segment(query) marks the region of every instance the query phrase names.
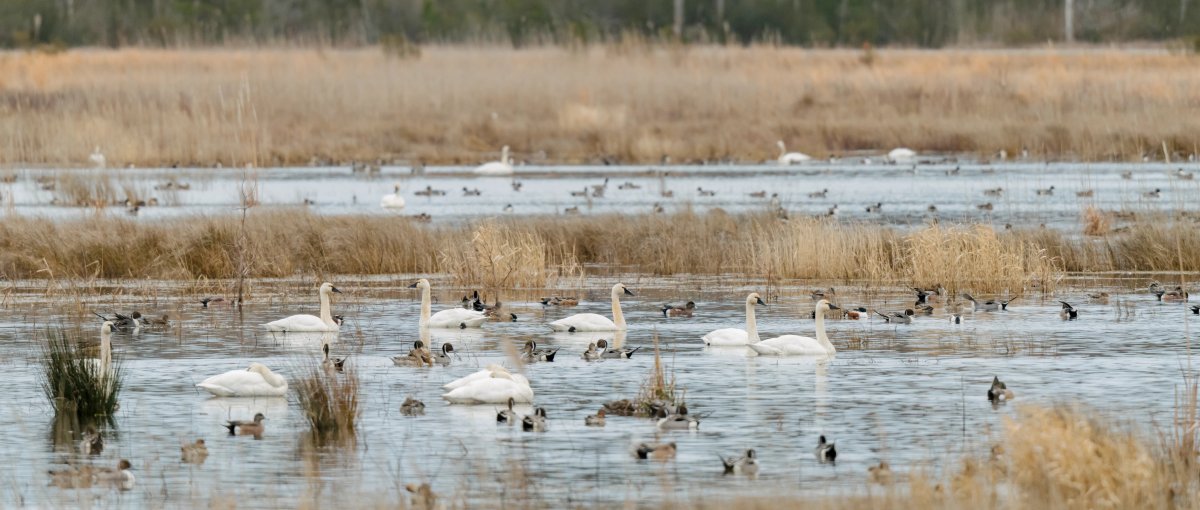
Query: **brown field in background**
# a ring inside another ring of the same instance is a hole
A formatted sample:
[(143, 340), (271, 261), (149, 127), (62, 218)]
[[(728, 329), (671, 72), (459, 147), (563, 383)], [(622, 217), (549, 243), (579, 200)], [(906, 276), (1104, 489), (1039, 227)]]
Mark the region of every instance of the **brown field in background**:
[(1200, 129), (1200, 57), (1143, 50), (877, 50), (868, 57), (860, 51), (761, 47), (676, 47), (647, 44), (570, 48), (423, 47), (418, 56), (389, 57), (380, 49), (320, 49), (74, 50), (59, 54), (0, 52), (0, 164), (86, 166), (88, 154), (99, 145), (111, 165), (271, 165), (382, 159), (388, 162), (473, 163), (496, 158), (501, 145), (511, 145), (516, 159), (533, 162), (598, 162), (604, 157), (624, 163), (656, 163), (668, 155), (675, 163), (723, 159), (751, 162), (776, 158), (775, 140), (817, 157), (906, 146), (922, 151), (968, 152), (988, 157), (1003, 149), (1015, 157), (1025, 147), (1033, 157), (1095, 160), (1161, 158), (1163, 141), (1177, 157), (1198, 152)]
[(910, 230), (808, 218), (783, 221), (771, 215), (729, 215), (719, 211), (702, 214), (687, 212), (668, 215), (506, 218), (461, 225), (426, 225), (403, 218), (376, 216), (320, 216), (300, 210), (251, 210), (244, 227), (234, 216), (193, 217), (159, 221), (140, 221), (103, 215), (91, 219), (70, 221), (11, 217), (0, 223), (0, 278), (80, 279), (109, 278), (226, 279), (236, 277), (242, 267), (247, 277), (284, 277), (299, 274), (449, 274), (462, 285), (494, 289), (543, 288), (561, 278), (578, 278), (588, 266), (605, 265), (651, 274), (744, 274), (758, 277), (869, 281), (884, 284), (932, 286), (940, 282), (951, 291), (1010, 293), (1053, 291), (1063, 271), (1200, 271), (1200, 232), (1192, 223), (1146, 220), (1123, 232), (1100, 237), (1076, 237), (1045, 229), (998, 231), (983, 225), (948, 227), (933, 225)]

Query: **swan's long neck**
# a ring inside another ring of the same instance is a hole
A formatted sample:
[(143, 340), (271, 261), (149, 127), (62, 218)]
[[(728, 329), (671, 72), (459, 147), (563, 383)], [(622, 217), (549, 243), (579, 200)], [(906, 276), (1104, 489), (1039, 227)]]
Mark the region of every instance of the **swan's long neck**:
[(335, 325), (331, 313), (331, 306), (329, 293), (325, 291), (320, 291), (320, 319), (327, 325), (331, 327)]
[(746, 305), (746, 329), (748, 336), (748, 340), (752, 343), (756, 343), (760, 341), (757, 331), (756, 325), (755, 304), (752, 300), (747, 300)]
[(279, 375), (269, 371), (267, 371), (263, 376), (265, 381), (272, 386), (277, 387), (281, 386), (286, 385), (286, 379)]
[(103, 331), (101, 336), (100, 355), (100, 364), (102, 377), (106, 377), (110, 372), (112, 352), (111, 341), (111, 332)]
[(616, 324), (618, 330), (626, 330), (626, 325), (621, 308), (619, 298), (621, 290), (620, 288), (614, 288), (612, 291), (612, 310), (615, 326)]
[(834, 352), (835, 350), (834, 346), (832, 345), (827, 336), (824, 323), (824, 312), (819, 309), (815, 315), (817, 341), (829, 352)]
[(501, 162), (505, 164), (511, 164), (509, 157), (509, 147), (505, 145), (502, 149), (502, 153)]
[(786, 155), (786, 146), (781, 142), (777, 144), (779, 148), (780, 152), (780, 156), (781, 158)]
[(431, 292), (428, 286), (422, 289), (422, 295), (419, 328), (424, 331), (428, 326), (431, 315)]

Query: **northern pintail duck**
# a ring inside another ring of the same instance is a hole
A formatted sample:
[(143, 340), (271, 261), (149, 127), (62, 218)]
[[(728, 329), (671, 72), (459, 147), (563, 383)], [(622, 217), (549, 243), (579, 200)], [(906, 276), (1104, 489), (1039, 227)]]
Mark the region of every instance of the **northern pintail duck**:
[(224, 302), (225, 300), (223, 297), (217, 296), (215, 297), (203, 297), (200, 301), (202, 308), (208, 308), (210, 303)]
[(697, 187), (697, 192), (699, 196), (715, 196), (716, 192), (715, 190), (705, 190), (701, 187)]
[(396, 356), (391, 359), (397, 366), (431, 366), (433, 361), (432, 355), (421, 340), (414, 341), (414, 348), (410, 350), (408, 354), (403, 356)]
[(983, 195), (988, 196), (992, 196), (997, 197), (1003, 195), (1003, 188), (998, 187), (993, 189), (986, 189), (983, 191)]
[(1019, 298), (1019, 296), (1006, 300), (997, 301), (997, 300), (990, 299), (982, 303), (980, 303), (972, 296), (968, 293), (963, 293), (961, 296), (972, 304), (968, 308), (972, 311), (995, 312), (993, 311), (1007, 310), (1007, 306), (1013, 301)]
[(118, 313), (114, 313), (114, 318), (109, 318), (98, 313), (93, 313), (103, 320), (112, 323), (115, 331), (120, 332), (136, 332), (141, 330), (142, 325), (140, 320), (142, 315), (139, 312), (135, 311), (129, 315), (125, 315)]
[(756, 457), (756, 453), (754, 449), (748, 449), (742, 457), (720, 457), (724, 467), (724, 474), (742, 474), (750, 476), (756, 475), (760, 469)]
[(949, 319), (952, 324), (961, 324), (962, 322), (962, 315), (957, 313), (950, 315)]
[(428, 186), (423, 190), (419, 190), (415, 192), (415, 195), (420, 196), (424, 196), (428, 197), (435, 196), (443, 196), (447, 193), (443, 190), (434, 189), (430, 186), (426, 185)]
[(640, 459), (644, 459), (664, 461), (675, 458), (677, 449), (675, 442), (657, 444), (643, 443), (639, 444), (635, 451), (635, 455)]
[(1075, 196), (1082, 198), (1091, 198), (1094, 194), (1094, 189), (1087, 189), (1085, 190), (1077, 191)]
[(536, 407), (533, 415), (526, 415), (522, 421), (522, 430), (529, 432), (543, 432), (547, 430), (546, 413), (543, 407)]
[(401, 405), (400, 410), (401, 414), (405, 416), (415, 416), (424, 415), (425, 411), (425, 404), (421, 401), (416, 399), (410, 394)]
[(527, 340), (524, 345), (522, 356), (523, 360), (528, 363), (537, 362), (553, 362), (556, 355), (559, 349), (538, 349), (535, 341), (531, 340)]
[(675, 410), (671, 411), (666, 407), (658, 407), (655, 414), (658, 419), (656, 423), (657, 428), (664, 430), (694, 430), (699, 428), (700, 420), (696, 417), (688, 414), (687, 408), (685, 404), (680, 404)]
[(922, 304), (937, 301), (944, 292), (944, 288), (939, 285), (936, 289), (924, 289), (915, 287), (911, 288), (915, 291), (917, 303)]
[(867, 213), (880, 213), (882, 208), (882, 202), (877, 202), (877, 203), (869, 205), (865, 208)]
[(600, 357), (607, 359), (626, 359), (631, 358), (633, 354), (640, 350), (640, 347), (631, 349), (627, 348), (609, 348), (607, 340), (601, 339), (597, 341), (596, 345), (600, 352)]
[(885, 314), (876, 310), (876, 314), (883, 318), (887, 323), (906, 324), (912, 324), (912, 316), (914, 313), (912, 309), (907, 309), (902, 312), (896, 312), (888, 314)]
[(181, 462), (191, 464), (203, 464), (208, 455), (208, 451), (204, 439), (197, 439), (194, 443), (181, 445)]
[(1145, 192), (1141, 195), (1146, 198), (1160, 198), (1161, 194), (1161, 189), (1157, 188), (1152, 191)]
[(915, 302), (913, 310), (917, 313), (927, 315), (932, 315), (934, 311), (934, 307), (930, 305), (919, 303), (921, 302)]
[(602, 408), (594, 415), (590, 415), (585, 418), (585, 426), (596, 426), (601, 427), (605, 426), (606, 422), (606, 412), (604, 408)]
[(501, 410), (497, 413), (497, 417), (496, 419), (497, 423), (512, 425), (519, 421), (518, 416), (513, 409), (515, 402), (514, 398), (509, 398), (507, 404), (507, 409)]
[(577, 297), (566, 297), (553, 296), (546, 298), (542, 298), (541, 303), (546, 306), (552, 306), (569, 307), (578, 305), (579, 301)]
[(233, 420), (226, 422), (225, 426), (229, 431), (230, 435), (251, 435), (260, 440), (265, 429), (264, 423), (265, 417), (262, 413), (256, 413), (252, 421), (249, 422), (245, 421)]
[(1053, 195), (1055, 187), (1051, 185), (1049, 188), (1043, 189), (1037, 189), (1036, 194), (1040, 196), (1049, 196)]
[(835, 462), (837, 455), (835, 444), (832, 442), (827, 442), (826, 437), (821, 434), (817, 445), (814, 449), (815, 455), (819, 462), (823, 463), (830, 462)]
[(1107, 301), (1110, 296), (1107, 292), (1099, 292), (1095, 293), (1089, 293), (1088, 295), (1089, 299), (1096, 301)]
[(441, 348), (437, 352), (433, 353), (432, 361), (441, 365), (446, 366), (450, 364), (452, 360), (451, 354), (457, 355), (453, 345), (447, 342), (442, 344)]
[(1200, 315), (1200, 306), (1191, 306), (1191, 310), (1193, 313), (1194, 314)]
[(596, 343), (592, 342), (594, 343), (589, 343), (589, 345), (582, 355), (582, 359), (586, 361), (593, 361), (601, 359), (601, 352), (597, 350)]
[(1193, 173), (1187, 172), (1181, 168), (1178, 168), (1175, 174), (1177, 178), (1185, 180), (1193, 180)]
[(663, 306), (662, 312), (665, 317), (692, 317), (695, 309), (695, 304), (693, 301), (689, 301), (685, 304), (680, 306), (676, 306), (668, 304)]
[(829, 190), (828, 189), (824, 189), (817, 192), (811, 192), (806, 195), (810, 198), (826, 198), (827, 194)]
[(1060, 301), (1062, 307), (1059, 313), (1060, 318), (1064, 320), (1072, 320), (1077, 319), (1078, 315), (1078, 311), (1074, 307), (1068, 303), (1064, 301)]
[(1013, 399), (1014, 395), (1012, 390), (1008, 389), (1006, 384), (1000, 381), (996, 375), (988, 391), (988, 399), (990, 402), (997, 403), (1007, 401)]
[(481, 196), (481, 192), (478, 188), (472, 189), (468, 189), (467, 187), (463, 187), (463, 196)]
[(626, 181), (618, 186), (618, 189), (623, 190), (633, 190), (640, 189), (641, 186), (629, 181)]

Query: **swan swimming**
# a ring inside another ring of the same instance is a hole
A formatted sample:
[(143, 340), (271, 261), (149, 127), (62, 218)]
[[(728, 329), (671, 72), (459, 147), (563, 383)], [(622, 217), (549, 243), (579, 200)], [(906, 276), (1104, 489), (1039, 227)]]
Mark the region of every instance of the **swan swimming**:
[(750, 348), (760, 355), (833, 355), (836, 351), (835, 347), (829, 341), (825, 331), (824, 316), (826, 311), (839, 308), (823, 299), (817, 303), (815, 317), (817, 338), (806, 337), (797, 335), (786, 335), (750, 344)]
[(501, 157), (500, 161), (494, 161), (485, 163), (477, 167), (473, 172), (478, 175), (512, 175), (514, 171), (509, 154), (509, 146), (505, 145), (502, 149)]
[(431, 288), (428, 279), (421, 279), (409, 287), (420, 289), (421, 293), (420, 329), (435, 328), (450, 328), (454, 329), (479, 328), (488, 318), (483, 312), (456, 307), (441, 311), (431, 315)]
[(259, 363), (251, 363), (246, 370), (235, 370), (207, 378), (196, 386), (218, 397), (256, 397), (283, 396), (287, 395), (288, 385), (285, 378), (272, 372), (268, 367)]
[(776, 143), (780, 150), (780, 154), (778, 158), (778, 163), (782, 165), (788, 165), (801, 163), (811, 160), (811, 157), (805, 154), (798, 152), (787, 152), (785, 144), (781, 139)]
[(550, 323), (552, 330), (560, 332), (590, 332), (613, 331), (623, 331), (627, 329), (621, 308), (619, 298), (622, 293), (631, 296), (635, 295), (622, 283), (618, 283), (612, 287), (611, 295), (612, 311), (614, 319), (611, 320), (601, 315), (590, 313), (583, 313), (570, 316)]
[(442, 387), (449, 391), (441, 396), (452, 404), (505, 404), (511, 399), (516, 403), (532, 403), (533, 397), (533, 391), (527, 379), (519, 374), (512, 374), (502, 367), (493, 364), (484, 369), (454, 381)]
[(916, 152), (907, 148), (901, 147), (894, 149), (888, 153), (887, 158), (891, 163), (908, 163), (915, 162), (917, 156)]
[(707, 346), (744, 346), (759, 341), (756, 325), (754, 306), (758, 304), (767, 305), (757, 293), (750, 293), (745, 300), (746, 310), (746, 329), (725, 328), (712, 331), (701, 338)]
[(339, 325), (333, 318), (330, 311), (330, 293), (342, 293), (330, 283), (326, 282), (319, 287), (320, 307), (320, 317), (306, 314), (299, 314), (265, 324), (264, 327), (271, 331), (282, 332), (330, 332), (339, 330)]
[(389, 209), (403, 209), (406, 204), (405, 200), (400, 192), (400, 184), (394, 184), (394, 192), (391, 194), (384, 195), (381, 200), (381, 207)]

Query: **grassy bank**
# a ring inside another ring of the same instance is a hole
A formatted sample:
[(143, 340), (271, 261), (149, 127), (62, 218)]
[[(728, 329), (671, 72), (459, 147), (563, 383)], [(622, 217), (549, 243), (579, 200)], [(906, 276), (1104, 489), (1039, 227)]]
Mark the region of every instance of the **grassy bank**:
[(101, 147), (111, 165), (306, 164), (314, 160), (419, 160), (429, 163), (472, 163), (495, 158), (502, 144), (512, 145), (516, 159), (537, 162), (656, 162), (669, 155), (675, 163), (725, 158), (758, 162), (776, 157), (775, 140), (819, 158), (852, 150), (883, 150), (905, 145), (921, 151), (964, 151), (989, 156), (1002, 149), (1014, 156), (1026, 147), (1034, 157), (1140, 160), (1145, 153), (1161, 158), (1161, 142), (1183, 155), (1197, 152), (1200, 119), (1192, 113), (1200, 102), (1197, 57), (1140, 51), (928, 51), (878, 50), (868, 56), (859, 51), (758, 47), (672, 47), (621, 44), (584, 50), (425, 47), (417, 58), (390, 58), (377, 48), (350, 50), (76, 50), (61, 54), (0, 53), (0, 162), (84, 166), (94, 146)]
[(587, 265), (614, 265), (649, 274), (744, 274), (765, 277), (909, 283), (985, 292), (1034, 288), (1051, 290), (1062, 271), (1200, 271), (1200, 236), (1190, 224), (1139, 224), (1125, 232), (1101, 237), (1070, 237), (1047, 229), (1000, 231), (981, 225), (955, 227), (933, 226), (903, 231), (885, 227), (804, 218), (782, 221), (767, 215), (732, 216), (724, 213), (622, 216), (510, 218), (449, 226), (420, 224), (404, 218), (372, 216), (323, 217), (300, 210), (251, 211), (244, 226), (237, 217), (199, 217), (160, 221), (141, 221), (105, 216), (84, 220), (62, 221), (9, 217), (0, 222), (0, 275), (10, 278), (233, 278), (242, 266), (250, 277), (278, 277), (299, 274), (348, 274), (447, 273), (466, 285), (494, 288), (540, 287), (559, 275), (576, 275)]

